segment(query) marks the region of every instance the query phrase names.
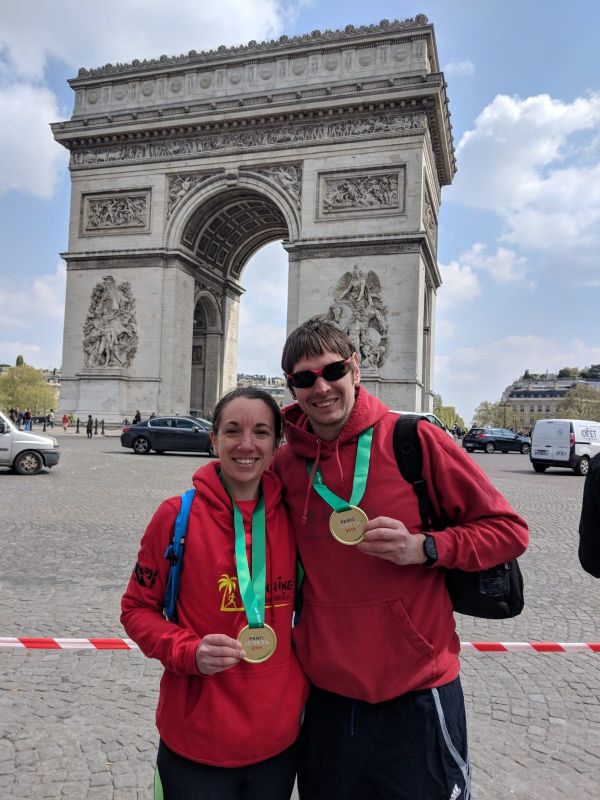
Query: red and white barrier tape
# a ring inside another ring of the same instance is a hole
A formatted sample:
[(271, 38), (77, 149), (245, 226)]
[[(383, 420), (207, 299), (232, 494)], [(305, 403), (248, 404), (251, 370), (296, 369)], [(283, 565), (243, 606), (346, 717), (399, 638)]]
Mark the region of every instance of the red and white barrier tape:
[[(124, 638), (62, 638), (40, 637), (0, 637), (0, 648), (5, 648), (71, 650), (85, 649), (92, 650), (139, 650), (138, 646), (130, 639)], [(565, 642), (561, 643), (553, 642), (469, 642), (463, 641), (460, 648), (465, 651), (472, 650), (480, 652), (534, 652), (538, 653), (565, 652), (591, 652), (600, 653), (600, 642)]]

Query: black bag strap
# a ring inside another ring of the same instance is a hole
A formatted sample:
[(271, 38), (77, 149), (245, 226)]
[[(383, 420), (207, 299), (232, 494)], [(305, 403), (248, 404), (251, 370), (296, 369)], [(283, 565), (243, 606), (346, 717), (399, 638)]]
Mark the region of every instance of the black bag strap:
[(426, 418), (409, 414), (401, 414), (396, 422), (393, 434), (393, 449), (400, 473), (406, 481), (410, 483), (417, 497), (424, 532), (442, 530), (447, 526), (438, 515), (431, 502), (428, 492), (427, 483), (422, 477), (423, 465), (422, 452), (417, 427), (420, 421), (431, 424)]

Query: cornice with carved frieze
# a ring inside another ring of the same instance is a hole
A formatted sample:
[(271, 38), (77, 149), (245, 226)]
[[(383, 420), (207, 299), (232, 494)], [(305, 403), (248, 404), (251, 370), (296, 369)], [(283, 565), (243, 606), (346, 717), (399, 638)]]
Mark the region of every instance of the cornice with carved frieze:
[(333, 42), (341, 42), (347, 44), (361, 38), (370, 38), (384, 34), (411, 31), (419, 28), (430, 27), (426, 15), (418, 14), (413, 18), (402, 20), (382, 20), (377, 24), (358, 26), (348, 25), (342, 30), (316, 30), (310, 33), (292, 37), (282, 36), (277, 40), (259, 42), (251, 41), (245, 45), (231, 47), (221, 46), (215, 50), (197, 52), (193, 49), (186, 54), (171, 57), (163, 55), (156, 59), (135, 60), (130, 63), (107, 64), (101, 67), (89, 69), (81, 68), (76, 79), (72, 83), (82, 79), (163, 69), (170, 66), (189, 67), (218, 62), (228, 58), (260, 56), (266, 53), (275, 55), (291, 50), (296, 50), (316, 45), (324, 45)]

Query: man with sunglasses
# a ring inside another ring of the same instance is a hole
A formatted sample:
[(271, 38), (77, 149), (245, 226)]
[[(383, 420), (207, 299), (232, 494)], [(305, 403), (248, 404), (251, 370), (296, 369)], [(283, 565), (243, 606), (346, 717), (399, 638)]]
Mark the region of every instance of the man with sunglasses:
[(281, 478), (305, 574), (301, 614), (293, 633), (297, 655), (313, 685), (304, 720), (298, 781), (301, 800), (468, 800), (471, 795), (464, 702), (459, 677), (459, 643), (442, 567), (481, 570), (521, 555), (528, 543), (527, 527), (467, 454), (436, 426), (420, 424), (418, 430), (423, 456), (423, 475), (434, 503), (437, 497), (453, 526), (425, 536), (413, 487), (400, 476), (393, 449), (393, 428), (398, 416), (360, 386), (360, 364), (349, 337), (332, 323), (315, 316), (290, 333), (283, 350), (282, 365), (290, 391), (296, 402), (283, 410), (287, 444), (276, 457), (275, 468)]

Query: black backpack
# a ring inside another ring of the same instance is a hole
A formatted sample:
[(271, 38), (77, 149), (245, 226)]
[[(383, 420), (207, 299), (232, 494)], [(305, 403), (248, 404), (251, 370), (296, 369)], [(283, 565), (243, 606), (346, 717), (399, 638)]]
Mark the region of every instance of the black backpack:
[[(486, 570), (475, 572), (468, 572), (457, 569), (446, 569), (446, 583), (455, 611), (462, 614), (489, 619), (502, 619), (514, 617), (520, 614), (524, 605), (524, 590), (522, 574), (517, 560), (513, 559)], [(430, 500), (427, 484), (422, 476), (422, 453), (417, 428), (419, 421), (423, 419), (425, 424), (431, 424), (427, 419), (416, 415), (402, 414), (396, 422), (393, 437), (394, 454), (400, 471), (405, 480), (411, 484), (416, 495), (424, 531), (441, 531), (449, 525), (438, 516)]]

